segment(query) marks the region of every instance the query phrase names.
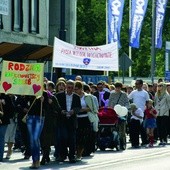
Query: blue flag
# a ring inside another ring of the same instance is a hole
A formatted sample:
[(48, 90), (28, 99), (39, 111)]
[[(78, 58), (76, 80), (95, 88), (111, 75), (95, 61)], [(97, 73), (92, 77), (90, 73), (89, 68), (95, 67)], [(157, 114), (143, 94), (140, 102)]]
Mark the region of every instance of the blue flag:
[(156, 28), (155, 32), (156, 30), (155, 35), (155, 47), (158, 48), (162, 48), (162, 33), (163, 25), (165, 14), (165, 12), (167, 4), (167, 0), (157, 0), (156, 9)]
[(108, 43), (117, 42), (118, 40), (118, 45), (120, 48), (120, 30), (122, 22), (123, 10), (124, 4), (124, 0), (109, 0), (108, 5)]
[(130, 46), (135, 48), (139, 48), (139, 44), (140, 34), (142, 26), (143, 21), (147, 7), (148, 3), (148, 0), (132, 0), (132, 7), (131, 12), (132, 12), (130, 31)]

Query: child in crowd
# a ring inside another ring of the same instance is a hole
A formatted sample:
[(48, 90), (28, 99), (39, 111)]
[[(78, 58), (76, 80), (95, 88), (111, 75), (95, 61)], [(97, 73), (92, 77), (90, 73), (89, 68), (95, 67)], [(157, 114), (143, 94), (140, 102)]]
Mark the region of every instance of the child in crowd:
[(130, 106), (131, 112), (131, 116), (129, 128), (130, 135), (130, 139), (132, 147), (133, 148), (139, 148), (139, 141), (140, 127), (143, 120), (144, 114), (141, 108), (138, 108), (136, 104), (135, 103), (131, 103)]
[(146, 129), (147, 134), (149, 141), (149, 145), (147, 146), (152, 147), (153, 147), (154, 139), (154, 130), (156, 127), (156, 121), (157, 113), (154, 107), (153, 106), (153, 100), (149, 99), (149, 100), (146, 105), (146, 108), (144, 112), (145, 115), (144, 126)]

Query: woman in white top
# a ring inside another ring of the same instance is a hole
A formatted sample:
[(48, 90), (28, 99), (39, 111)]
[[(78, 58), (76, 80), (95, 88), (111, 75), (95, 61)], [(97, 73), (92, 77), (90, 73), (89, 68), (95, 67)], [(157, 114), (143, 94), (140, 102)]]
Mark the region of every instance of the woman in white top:
[[(81, 107), (80, 111), (77, 115), (77, 124), (78, 122), (77, 135), (76, 141), (77, 139), (77, 161), (80, 161), (82, 157), (83, 152), (86, 145), (91, 132), (91, 123), (89, 119), (88, 112), (92, 112), (94, 111), (94, 107), (91, 107), (95, 105), (94, 102), (93, 98), (91, 94), (88, 94), (83, 91), (83, 86), (82, 82), (78, 81), (75, 82), (75, 88), (74, 86), (75, 93), (77, 93), (80, 97), (81, 103)], [(95, 107), (95, 109), (97, 113), (97, 109)]]

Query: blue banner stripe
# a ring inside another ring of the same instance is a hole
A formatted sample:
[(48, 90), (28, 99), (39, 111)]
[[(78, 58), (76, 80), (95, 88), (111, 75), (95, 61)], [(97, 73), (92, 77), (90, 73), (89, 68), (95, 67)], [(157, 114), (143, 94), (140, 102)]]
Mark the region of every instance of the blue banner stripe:
[(140, 33), (141, 31), (142, 25), (146, 11), (148, 3), (148, 0), (132, 0), (132, 7), (131, 11), (132, 15), (131, 19), (130, 36), (130, 43), (129, 43), (131, 47), (138, 48), (139, 48)]
[(124, 0), (109, 0), (108, 3), (108, 43), (117, 42), (117, 40), (120, 48), (120, 31), (122, 23), (123, 10), (124, 6)]
[(162, 48), (162, 33), (164, 20), (165, 16), (165, 12), (167, 4), (168, 1), (166, 0), (157, 0), (156, 11), (156, 25), (155, 40), (155, 47), (158, 48)]

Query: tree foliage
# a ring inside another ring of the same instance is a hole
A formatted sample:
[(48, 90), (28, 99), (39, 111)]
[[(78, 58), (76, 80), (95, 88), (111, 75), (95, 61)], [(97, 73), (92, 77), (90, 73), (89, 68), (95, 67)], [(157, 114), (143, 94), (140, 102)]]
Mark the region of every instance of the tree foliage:
[[(98, 45), (102, 45), (106, 43), (106, 0), (78, 0), (77, 11), (77, 45), (93, 46)], [(150, 76), (151, 68), (151, 50), (152, 28), (152, 1), (148, 0), (148, 6), (147, 10), (143, 24), (140, 36), (140, 48), (138, 49), (132, 48), (132, 58), (133, 62), (132, 69), (132, 76), (148, 77)], [(164, 76), (165, 64), (165, 42), (170, 40), (170, 8), (166, 8), (166, 14), (164, 23), (163, 34), (163, 44), (162, 49), (156, 49), (156, 56), (155, 75), (160, 77)], [(121, 49), (119, 50), (119, 54), (125, 53), (129, 54), (129, 1), (125, 0), (125, 3), (122, 23), (121, 32)], [(113, 75), (118, 74), (116, 73), (112, 73)]]

